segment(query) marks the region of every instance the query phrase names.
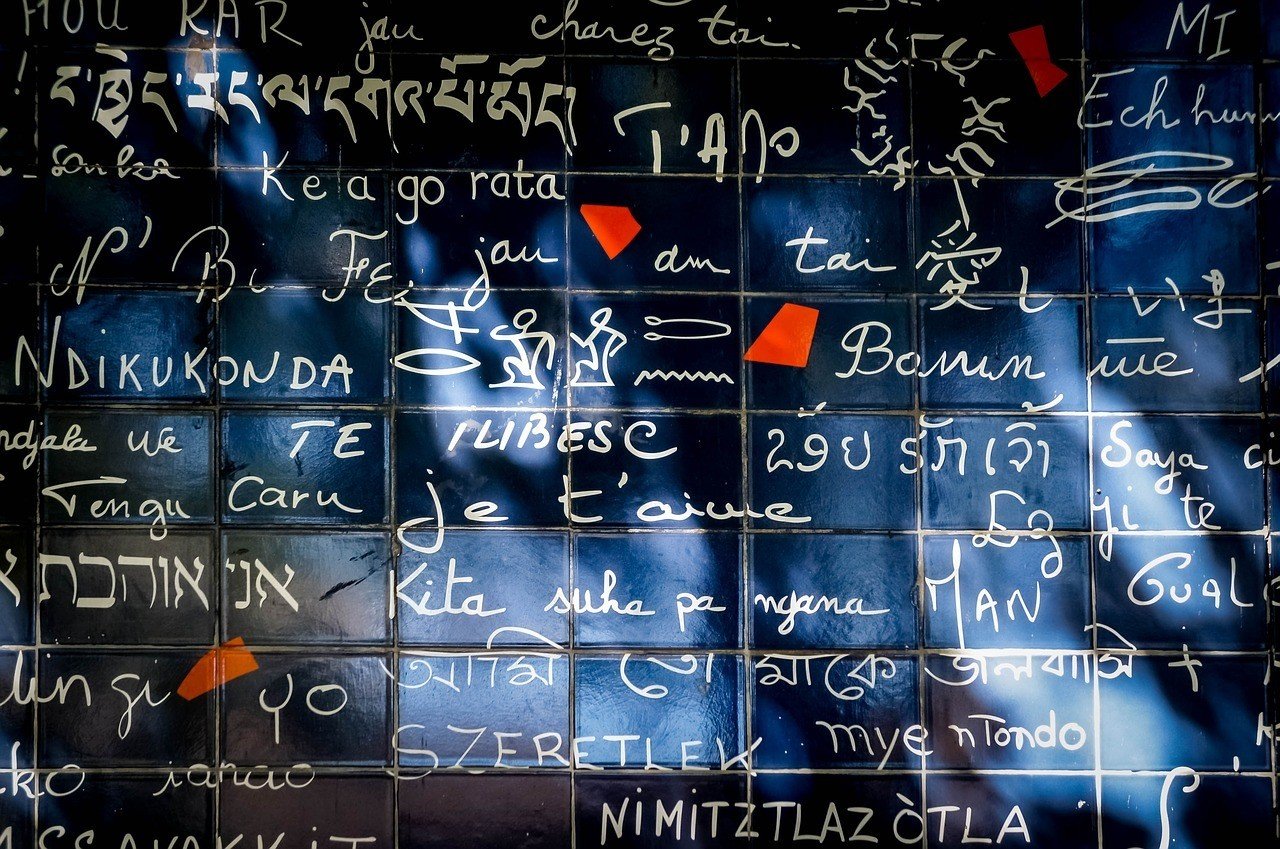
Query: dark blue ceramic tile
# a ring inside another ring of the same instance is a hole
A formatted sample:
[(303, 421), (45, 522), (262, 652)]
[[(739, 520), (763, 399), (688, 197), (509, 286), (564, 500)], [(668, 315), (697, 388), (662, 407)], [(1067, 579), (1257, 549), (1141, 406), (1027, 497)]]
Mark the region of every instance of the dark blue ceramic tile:
[(263, 835), (282, 849), (309, 849), (312, 841), (351, 845), (354, 839), (364, 845), (391, 845), (396, 827), (393, 780), (388, 776), (311, 775), (292, 781), (297, 785), (263, 791), (249, 782), (225, 781), (219, 797), (219, 833), (226, 842), (241, 834), (246, 839), (258, 839)]
[(730, 296), (629, 295), (604, 298), (573, 296), (571, 304), (569, 385), (575, 407), (672, 408), (739, 409), (742, 364), (739, 337), (740, 303)]
[(295, 764), (365, 766), (385, 765), (390, 763), (392, 730), (390, 665), (388, 656), (359, 654), (334, 655), (254, 652), (259, 669), (222, 686), (222, 754), (225, 760), (240, 763), (290, 766)]
[(753, 711), (753, 738), (762, 741), (753, 756), (753, 766), (766, 769), (914, 768), (931, 747), (918, 715), (918, 663), (911, 657), (832, 655), (766, 655), (756, 660)]
[(1264, 186), (1259, 217), (1259, 249), (1261, 253), (1262, 271), (1262, 294), (1269, 295), (1280, 294), (1280, 235), (1280, 207), (1280, 182), (1266, 182)]
[(1261, 82), (1262, 112), (1261, 124), (1262, 128), (1260, 157), (1263, 172), (1268, 176), (1280, 176), (1280, 131), (1277, 131), (1276, 123), (1280, 114), (1280, 72), (1275, 65), (1268, 65), (1263, 67), (1259, 73)]
[(1271, 846), (1275, 841), (1271, 781), (1266, 777), (1203, 775), (1183, 771), (1171, 772), (1163, 776), (1105, 776), (1102, 781), (1102, 805), (1105, 812), (1102, 823), (1102, 841), (1105, 848), (1155, 844), (1165, 838), (1175, 845), (1189, 849), (1206, 849), (1224, 845)]
[[(566, 455), (560, 448), (560, 439), (567, 433), (564, 413), (512, 413), (479, 411), (474, 413), (430, 412), (399, 412), (396, 417), (397, 449), (393, 478), (398, 523), (434, 531), (442, 518), (449, 525), (491, 522), (500, 516), (510, 525), (564, 525), (567, 519), (564, 503), (558, 500), (565, 495)], [(587, 435), (578, 433), (577, 438), (585, 441)]]
[[(37, 158), (37, 142), (36, 125), (37, 109), (38, 59), (35, 51), (23, 49), (16, 42), (13, 49), (4, 49), (0, 43), (0, 78), (13, 83), (0, 88), (0, 141), (0, 176), (15, 177), (16, 173), (34, 171)], [(25, 17), (26, 8), (19, 6), (21, 16)], [(7, 29), (7, 25), (0, 25), (0, 29)]]
[(882, 68), (879, 62), (893, 62), (909, 54), (908, 30), (909, 10), (902, 3), (849, 3), (844, 0), (815, 0), (801, 4), (782, 4), (768, 0), (738, 0), (735, 21), (738, 26), (739, 54), (744, 57), (772, 56), (778, 58), (844, 57), (852, 59), (875, 58), (875, 67)]
[(9, 349), (0, 360), (0, 398), (16, 401), (34, 401), (41, 386), (52, 383), (56, 379), (69, 382), (69, 376), (64, 372), (58, 376), (57, 354), (50, 356), (49, 347), (43, 344), (37, 301), (37, 290), (33, 287), (16, 283), (8, 286), (0, 286), (0, 338), (6, 341), (5, 347)]
[(1072, 530), (1088, 527), (1088, 453), (1086, 421), (1073, 417), (1036, 418), (958, 416), (929, 424), (913, 447), (904, 446), (903, 468), (920, 468), (924, 477), (923, 523), (925, 528), (991, 530)]
[(399, 637), (402, 644), (439, 645), (524, 645), (567, 644), (570, 615), (568, 534), (561, 532), (514, 532), (489, 528), (481, 530), (447, 530), (441, 539), (431, 532), (400, 533), (401, 552), (397, 561), (396, 590)]
[(6, 528), (0, 530), (0, 597), (0, 645), (31, 645), (34, 641), (34, 629), (35, 577), (39, 572), (32, 552), (32, 539), (24, 529)]
[[(40, 89), (39, 108), (41, 157), (63, 166), (90, 165), (114, 168), (138, 165), (148, 177), (152, 169), (210, 166), (213, 162), (212, 143), (218, 110), (226, 114), (224, 99), (228, 92), (221, 87), (228, 71), (216, 68), (211, 51), (166, 50), (162, 51), (106, 49), (59, 52), (48, 55), (39, 68)], [(232, 100), (230, 109), (239, 113)]]
[(917, 597), (916, 543), (911, 537), (871, 534), (845, 535), (800, 533), (754, 534), (749, 538), (752, 645), (760, 648), (792, 650), (844, 647), (912, 648), (917, 640), (916, 603)]
[(205, 400), (211, 397), (213, 358), (213, 310), (209, 300), (197, 301), (191, 292), (183, 292), (92, 289), (79, 299), (71, 292), (60, 297), (51, 294), (44, 299), (44, 334), (52, 352), (43, 362), (46, 369), (52, 364), (53, 380), (44, 393), (50, 401), (154, 402), (160, 400)]
[[(1082, 411), (1087, 409), (1084, 328), (1085, 305), (1080, 300), (1060, 298), (1034, 305), (1006, 299), (964, 300), (929, 298), (919, 300), (919, 356), (911, 357), (909, 347), (895, 358), (893, 369), (920, 377), (921, 405), (930, 409), (1005, 410), (1045, 409)], [(888, 352), (877, 355), (882, 361)]]
[(524, 849), (558, 849), (571, 843), (571, 784), (568, 775), (432, 774), (399, 785), (399, 841), (407, 849), (457, 849), (470, 846), (474, 849), (501, 844), (508, 845), (518, 837), (518, 845)]
[(903, 178), (911, 169), (912, 160), (906, 64), (889, 68), (842, 62), (752, 60), (740, 64), (743, 119), (743, 171), (749, 174), (863, 174)]
[(387, 521), (386, 447), (387, 421), (377, 413), (342, 413), (320, 410), (308, 412), (240, 412), (225, 414), (222, 421), (221, 506), (224, 522), (247, 523), (270, 521), (306, 524), (369, 524)]
[(992, 175), (1021, 176), (1077, 175), (1081, 167), (1081, 142), (1076, 120), (1081, 103), (1079, 63), (1060, 60), (1055, 64), (1068, 75), (1055, 87), (1041, 97), (1024, 62), (989, 59), (961, 64), (943, 59), (935, 53), (936, 60), (919, 63), (912, 68), (913, 151), (920, 174), (965, 177)]
[[(11, 775), (17, 778), (20, 770), (29, 769), (35, 765), (35, 749), (34, 702), (30, 700), (24, 702), (12, 697), (0, 706), (0, 742), (4, 749), (3, 762), (7, 770), (12, 770)], [(0, 652), (0, 673), (6, 682), (13, 682), (23, 695), (33, 687), (38, 685), (38, 674), (35, 650), (8, 649)], [(19, 787), (28, 788), (35, 783), (35, 775), (27, 775)], [(13, 796), (21, 794), (34, 799), (34, 787), (32, 792), (14, 789)]]
[(490, 55), (492, 44), (476, 55), (417, 56), (401, 54), (393, 57), (393, 85), (401, 95), (394, 97), (389, 124), (392, 129), (392, 162), (400, 168), (441, 168), (562, 170), (566, 151), (575, 141), (575, 120), (591, 112), (564, 83), (562, 58), (544, 55), (520, 58)]
[[(151, 649), (124, 652), (99, 649), (41, 651), (39, 661), (39, 690), (46, 693), (60, 689), (66, 697), (41, 704), (38, 730), (40, 767), (160, 766), (209, 764), (214, 755), (214, 700), (209, 694), (189, 701), (177, 696), (175, 690), (204, 652)], [(103, 705), (114, 705), (113, 709), (96, 709)], [(156, 781), (150, 793), (163, 783)]]
[(1003, 59), (1020, 59), (1009, 34), (1035, 26), (1043, 26), (1049, 55), (1055, 59), (1077, 59), (1081, 52), (1082, 16), (1082, 0), (987, 0), (979, 10), (965, 0), (938, 0), (938, 2), (910, 6), (914, 54), (918, 60), (938, 59), (943, 56), (970, 59), (993, 55)]
[(270, 795), (248, 783), (224, 782), (219, 799), (219, 831), (225, 842), (241, 834), (247, 841), (263, 834), (268, 842), (277, 841), (278, 849), (309, 849), (312, 840), (351, 844), (353, 839), (367, 846), (392, 846), (395, 829), (394, 782), (390, 776), (312, 775), (293, 779), (295, 785), (267, 791)]
[(429, 768), (565, 768), (584, 759), (574, 748), (569, 729), (569, 657), (563, 653), (497, 650), (476, 654), (402, 653), (399, 661), (396, 747), (401, 766)]
[(574, 495), (570, 506), (574, 522), (590, 525), (662, 528), (682, 527), (739, 528), (746, 508), (741, 500), (741, 433), (737, 414), (709, 414), (617, 414), (588, 418), (576, 415), (564, 443), (571, 454), (570, 478)]
[(908, 839), (917, 837), (917, 824), (929, 828), (929, 845), (949, 849), (988, 840), (1014, 845), (1018, 842), (1050, 849), (1073, 849), (1095, 843), (1098, 814), (1095, 782), (1091, 775), (1004, 775), (955, 775), (925, 776), (925, 791), (929, 811), (922, 824), (914, 817), (905, 817), (900, 834)]
[(580, 534), (575, 537), (573, 593), (553, 610), (572, 609), (577, 647), (650, 646), (660, 648), (735, 648), (741, 644), (741, 538), (736, 534), (638, 533), (634, 534)]
[(576, 658), (574, 662), (575, 690), (575, 762), (602, 768), (711, 768), (744, 770), (747, 766), (745, 736), (744, 676), (741, 656), (710, 654), (667, 656), (630, 655)]
[(120, 644), (209, 645), (214, 639), (218, 563), (212, 537), (204, 532), (172, 529), (157, 541), (146, 530), (47, 530), (43, 536), (37, 567), (41, 642), (59, 644)]
[(562, 17), (546, 14), (530, 21), (530, 32), (545, 45), (541, 49), (554, 52), (560, 38), (569, 56), (592, 55), (647, 58), (659, 63), (676, 57), (701, 56), (734, 56), (743, 37), (733, 11), (737, 3), (718, 0), (695, 0), (691, 2), (638, 5), (606, 0), (566, 0)]
[(214, 210), (216, 189), (210, 172), (187, 170), (174, 172), (178, 178), (159, 177), (151, 181), (74, 173), (45, 182), (45, 219), (59, 223), (38, 232), (41, 281), (80, 296), (87, 282), (201, 285), (232, 285), (233, 279), (245, 286), (252, 270), (233, 265), (227, 253), (236, 236), (216, 230)]
[[(34, 815), (35, 801), (34, 794), (38, 788), (35, 784), (36, 773), (29, 771), (12, 773), (18, 778), (16, 791), (0, 799), (0, 833), (6, 834), (16, 845), (27, 846), (33, 844), (35, 837), (35, 820)], [(78, 782), (80, 776), (72, 774), (66, 781), (68, 788)]]
[[(1270, 415), (1262, 421), (1265, 428), (1265, 437), (1245, 449), (1244, 464), (1247, 470), (1263, 469), (1270, 503), (1276, 503), (1276, 499), (1280, 492), (1280, 477), (1275, 467), (1280, 464), (1280, 445), (1277, 441), (1277, 435), (1280, 431), (1279, 423)], [(1269, 517), (1274, 514), (1274, 508), (1270, 508)]]
[(36, 282), (36, 248), (41, 220), (40, 216), (43, 188), (37, 180), (28, 178), (17, 171), (7, 172), (0, 166), (0, 284)]
[(460, 52), (485, 54), (495, 52), (519, 54), (554, 55), (562, 52), (562, 35), (556, 28), (563, 18), (564, 0), (537, 0), (514, 7), (502, 0), (481, 0), (466, 4), (438, 6), (396, 2), (385, 30), (389, 35), (399, 31), (400, 36), (391, 38), (390, 46), (397, 52)]
[(1133, 65), (1090, 63), (1086, 68), (1080, 123), (1086, 134), (1089, 165), (1094, 169), (1123, 162), (1138, 166), (1167, 157), (1186, 156), (1200, 166), (1211, 165), (1231, 175), (1252, 171), (1256, 167), (1254, 125), (1238, 116), (1256, 111), (1253, 68), (1237, 64), (1194, 65), (1148, 64)]
[[(975, 181), (948, 179), (923, 179), (916, 181), (914, 225), (917, 239), (916, 284), (919, 292), (962, 298), (968, 294), (1007, 293), (1011, 294), (1078, 293), (1083, 289), (1083, 229), (1079, 221), (1053, 214), (1063, 191), (1057, 182), (1040, 179), (984, 179)], [(1028, 308), (1039, 307), (1045, 300), (1035, 296), (1026, 302)]]
[(911, 440), (912, 422), (907, 416), (860, 416), (837, 414), (813, 416), (752, 415), (749, 445), (749, 497), (759, 515), (750, 517), (754, 528), (835, 528), (865, 530), (905, 530), (915, 526), (914, 478), (898, 465), (909, 458), (897, 451), (900, 445)]
[(219, 304), (220, 353), (214, 368), (224, 401), (381, 403), (389, 394), (388, 358), (391, 306), (351, 291), (313, 289), (269, 289), (260, 291), (243, 289), (231, 292)]
[(169, 524), (211, 522), (214, 515), (212, 469), (213, 416), (202, 413), (133, 412), (76, 410), (47, 412), (44, 423), (45, 433), (60, 434), (61, 449), (44, 453), (41, 514), (45, 522), (149, 525), (152, 538), (163, 539)]
[(752, 780), (752, 795), (757, 805), (754, 829), (758, 834), (755, 844), (780, 849), (797, 845), (801, 841), (821, 843), (829, 841), (877, 843), (883, 845), (904, 844), (919, 831), (914, 824), (895, 832), (895, 826), (902, 823), (901, 811), (921, 806), (920, 778), (908, 775), (767, 774), (763, 772)]
[(309, 172), (277, 167), (264, 168), (259, 162), (257, 170), (225, 170), (218, 172), (221, 227), (226, 229), (231, 246), (227, 256), (247, 280), (259, 286), (301, 283), (357, 288), (389, 280), (392, 271), (387, 233), (386, 206), (389, 189), (384, 176), (335, 172)]
[(339, 55), (346, 65), (366, 73), (373, 69), (385, 71), (385, 65), (374, 63), (371, 51), (390, 47), (401, 48), (415, 41), (411, 36), (395, 37), (393, 32), (406, 28), (399, 15), (392, 15), (392, 0), (334, 0), (324, 7), (323, 14), (307, 14), (308, 8), (271, 3), (242, 11), (229, 4), (220, 9), (208, 8), (214, 22), (207, 28), (221, 50), (241, 49), (245, 51), (289, 55), (303, 61), (310, 55)]
[(909, 367), (905, 373), (896, 367), (896, 361), (912, 341), (911, 307), (906, 299), (824, 299), (796, 298), (785, 301), (769, 297), (754, 297), (747, 301), (746, 346), (752, 344), (786, 303), (819, 311), (808, 361), (804, 368), (768, 363), (746, 363), (749, 406), (754, 409), (796, 409), (826, 404), (825, 409), (910, 409), (913, 405), (913, 381)]
[(565, 298), (562, 293), (541, 291), (494, 291), (483, 288), (460, 292), (439, 293), (413, 292), (399, 301), (397, 350), (393, 359), (398, 398), (404, 403), (443, 406), (556, 406), (561, 396), (565, 363)]
[[(753, 831), (751, 805), (747, 800), (747, 779), (740, 775), (703, 774), (655, 775), (606, 775), (579, 772), (574, 779), (576, 833), (596, 845), (625, 846), (634, 849), (660, 849), (671, 846), (675, 839), (697, 841), (696, 845), (713, 849), (741, 845)], [(673, 823), (670, 819), (674, 810), (688, 810), (688, 817)]]
[(387, 164), (391, 152), (389, 91), (392, 85), (385, 63), (372, 73), (361, 72), (349, 63), (323, 54), (299, 56), (283, 51), (226, 51), (218, 54), (218, 107), (227, 115), (218, 122), (218, 164), (265, 169), (282, 166), (374, 166)]
[(1195, 412), (1257, 412), (1261, 410), (1261, 383), (1256, 377), (1245, 379), (1262, 361), (1259, 304), (1256, 300), (1224, 299), (1213, 301), (1160, 298), (1099, 298), (1092, 303), (1091, 340), (1093, 363), (1090, 368), (1093, 409), (1106, 411)]
[(0, 38), (0, 46), (7, 47), (19, 45), (23, 40), (31, 39), (33, 34), (33, 26), (27, 22), (26, 10), (19, 6), (11, 5), (4, 8), (0, 15), (0, 21), (5, 25), (0, 30), (3, 34)]
[(1272, 370), (1280, 361), (1275, 359), (1280, 350), (1280, 302), (1267, 297), (1262, 303), (1265, 310), (1263, 318), (1265, 328), (1264, 361), (1260, 365), (1260, 372), (1256, 369), (1249, 372), (1251, 380), (1260, 379), (1263, 383), (1264, 410), (1269, 414), (1273, 414), (1280, 409), (1280, 393), (1271, 378)]
[(752, 291), (776, 291), (905, 292), (911, 289), (908, 218), (909, 192), (890, 179), (776, 179), (745, 184), (743, 202), (747, 276), (746, 288)]
[(1137, 416), (1097, 418), (1093, 424), (1096, 529), (1103, 530), (1254, 530), (1264, 526), (1263, 483), (1244, 463), (1251, 445), (1261, 445), (1257, 422), (1249, 419), (1212, 417)]
[(392, 174), (390, 212), (393, 218), (396, 283), (427, 288), (466, 288), (480, 281), (496, 288), (563, 288), (568, 266), (565, 227), (566, 180), (562, 175), (521, 170), (514, 172), (429, 173), (399, 172)]
[(1116, 669), (1130, 671), (1103, 677), (1100, 682), (1101, 768), (1168, 770), (1181, 766), (1197, 770), (1269, 770), (1271, 762), (1270, 739), (1258, 732), (1259, 722), (1268, 722), (1264, 684), (1265, 658), (1177, 654), (1153, 657), (1123, 657)]
[(924, 597), (925, 644), (932, 648), (998, 649), (1032, 648), (1089, 649), (1090, 595), (1089, 541), (1085, 537), (976, 535), (972, 536), (928, 536), (924, 543), (925, 592)]
[(574, 171), (610, 170), (649, 173), (690, 173), (723, 175), (735, 171), (737, 92), (733, 62), (708, 59), (663, 62), (572, 59), (567, 62), (567, 84), (576, 95), (569, 112), (575, 142), (570, 149), (570, 165)]
[[(735, 291), (739, 285), (739, 194), (736, 181), (699, 177), (572, 175), (567, 206), (569, 248), (571, 252), (570, 284), (574, 288), (619, 290), (648, 289), (698, 291)], [(584, 206), (626, 207), (639, 229), (628, 243), (611, 256), (593, 232)]]
[(1118, 535), (1111, 543), (1109, 551), (1096, 557), (1097, 611), (1099, 644), (1117, 648), (1177, 649), (1184, 644), (1204, 650), (1263, 650), (1267, 633), (1264, 591), (1267, 582), (1266, 547), (1263, 539), (1237, 536), (1208, 536), (1178, 537)]
[(212, 46), (214, 34), (219, 34), (219, 11), (226, 13), (221, 21), (223, 30), (230, 30), (243, 18), (247, 29), (256, 29), (257, 15), (239, 17), (234, 6), (225, 6), (220, 10), (213, 5), (185, 4), (171, 0), (123, 0), (117, 3), (50, 3), (32, 6), (16, 5), (20, 21), (17, 30), (33, 43), (57, 48), (88, 47), (105, 43), (148, 48), (189, 46), (207, 48)]
[(387, 536), (375, 533), (310, 533), (237, 531), (222, 534), (223, 563), (222, 588), (223, 633), (229, 638), (241, 637), (250, 645), (325, 643), (352, 644), (385, 644), (390, 635), (387, 601), (392, 563)]
[[(188, 783), (169, 788), (161, 775), (134, 773), (65, 775), (55, 786), (62, 785), (56, 794), (42, 794), (37, 803), (41, 839), (77, 841), (87, 845), (100, 841), (114, 845), (180, 845), (184, 842), (207, 846), (215, 840), (216, 805), (214, 788)], [(66, 787), (78, 785), (77, 789), (67, 794)]]
[(1258, 293), (1258, 252), (1254, 239), (1241, 240), (1240, 234), (1255, 229), (1256, 204), (1236, 202), (1245, 198), (1243, 190), (1218, 204), (1207, 201), (1219, 191), (1215, 184), (1202, 181), (1182, 184), (1159, 179), (1115, 186), (1122, 194), (1109, 196), (1099, 214), (1112, 217), (1088, 225), (1090, 244), (1090, 286), (1094, 292), (1160, 295), (1196, 294), (1211, 295), (1248, 295)]
[[(13, 440), (15, 449), (0, 453), (0, 512), (0, 519), (11, 522), (34, 521), (38, 506), (36, 482), (40, 452), (39, 446), (46, 437), (43, 422), (33, 405), (0, 405), (0, 430)], [(60, 444), (68, 434), (65, 430), (57, 435)], [(79, 440), (78, 432), (70, 435)]]
[(1091, 769), (1096, 746), (1094, 738), (1092, 659), (1086, 655), (1026, 653), (987, 657), (961, 654), (930, 657), (926, 662), (928, 727), (937, 731), (929, 764), (936, 768), (1049, 770), (1054, 769)]
[(1270, 58), (1280, 58), (1280, 33), (1275, 24), (1280, 21), (1280, 2), (1276, 0), (1260, 0), (1261, 12), (1261, 21), (1263, 37), (1263, 49), (1264, 55)]
[(1247, 62), (1258, 55), (1260, 29), (1258, 0), (1218, 0), (1198, 3), (1179, 0), (1141, 0), (1122, 4), (1086, 0), (1088, 15), (1088, 52), (1091, 57), (1121, 59), (1137, 58), (1196, 61)]

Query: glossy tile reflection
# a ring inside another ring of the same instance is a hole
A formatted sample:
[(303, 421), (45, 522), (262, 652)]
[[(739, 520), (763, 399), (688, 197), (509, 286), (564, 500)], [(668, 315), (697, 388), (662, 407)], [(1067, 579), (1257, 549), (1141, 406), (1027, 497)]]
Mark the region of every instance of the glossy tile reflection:
[(414, 3), (409, 0), (0, 0), (0, 845), (0, 849), (380, 849), (833, 846), (1223, 849), (1280, 846), (1274, 672), (1280, 445), (1280, 0), (541, 0)]

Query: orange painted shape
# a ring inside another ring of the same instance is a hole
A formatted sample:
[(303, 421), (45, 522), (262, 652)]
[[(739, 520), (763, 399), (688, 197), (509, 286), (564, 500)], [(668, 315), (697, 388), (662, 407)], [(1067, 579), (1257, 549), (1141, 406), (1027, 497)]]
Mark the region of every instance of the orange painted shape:
[(817, 309), (789, 303), (785, 303), (752, 344), (744, 356), (745, 361), (782, 365), (804, 368), (807, 364), (819, 314)]
[(608, 257), (611, 261), (626, 248), (641, 230), (641, 225), (637, 222), (629, 208), (622, 206), (584, 204), (579, 207), (581, 214)]
[(236, 637), (204, 655), (192, 668), (177, 689), (178, 695), (184, 699), (190, 701), (212, 690), (219, 685), (259, 669), (258, 663), (244, 643), (243, 638)]

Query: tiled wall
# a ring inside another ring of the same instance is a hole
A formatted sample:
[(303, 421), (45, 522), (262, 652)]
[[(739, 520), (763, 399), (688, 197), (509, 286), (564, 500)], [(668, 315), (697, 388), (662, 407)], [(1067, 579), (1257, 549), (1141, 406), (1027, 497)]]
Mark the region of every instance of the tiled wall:
[(0, 744), (0, 841), (15, 849), (427, 849), (431, 847), (788, 846), (1254, 847), (1276, 844), (1271, 626), (1280, 278), (1280, 4), (1273, 0), (626, 0), (364, 0), (0, 0)]

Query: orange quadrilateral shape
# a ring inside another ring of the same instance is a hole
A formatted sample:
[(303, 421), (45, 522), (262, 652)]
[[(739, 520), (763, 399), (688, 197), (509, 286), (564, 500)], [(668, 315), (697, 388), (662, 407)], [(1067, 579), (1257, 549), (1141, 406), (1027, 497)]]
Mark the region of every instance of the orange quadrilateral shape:
[(785, 303), (745, 353), (744, 360), (752, 362), (774, 364), (804, 368), (807, 364), (819, 314), (817, 309), (789, 303)]
[(622, 206), (582, 204), (579, 211), (610, 260), (615, 259), (631, 242), (641, 230), (641, 225), (637, 222), (629, 208)]
[(244, 643), (244, 639), (238, 637), (207, 653), (194, 665), (177, 689), (178, 695), (184, 699), (190, 701), (212, 690), (219, 685), (259, 669), (258, 663)]

